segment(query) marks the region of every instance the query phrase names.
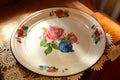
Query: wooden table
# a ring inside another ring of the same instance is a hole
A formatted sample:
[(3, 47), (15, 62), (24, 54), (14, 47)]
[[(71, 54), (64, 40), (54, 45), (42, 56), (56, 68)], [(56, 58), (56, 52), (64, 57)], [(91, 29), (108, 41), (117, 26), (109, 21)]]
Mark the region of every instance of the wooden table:
[[(36, 11), (47, 8), (54, 7), (66, 7), (78, 9), (82, 11), (87, 13), (92, 16), (95, 17), (102, 26), (105, 31), (106, 32), (112, 35), (113, 43), (118, 44), (120, 40), (120, 24), (115, 21), (114, 21), (109, 17), (102, 13), (98, 12), (96, 12), (96, 9), (92, 6), (90, 1), (88, 0), (80, 0), (81, 2), (81, 3), (77, 0), (20, 0), (17, 2), (10, 2), (12, 3), (0, 8), (0, 44), (3, 44), (4, 41), (9, 40), (14, 29), (16, 25), (20, 22), (26, 17)], [(47, 80), (45, 79), (52, 80), (58, 80), (56, 79), (51, 78), (46, 78), (42, 76), (42, 79), (38, 78), (40, 79), (36, 78), (40, 75), (37, 75), (33, 74), (25, 69), (19, 64), (16, 65), (8, 66), (7, 67), (1, 66), (2, 68), (1, 67), (1, 73), (4, 73), (2, 70), (7, 71), (7, 69), (10, 69), (14, 67), (15, 66), (21, 66), (21, 68), (26, 72), (23, 72), (24, 76), (24, 78), (28, 79), (27, 77), (32, 76), (29, 79), (32, 80), (33, 77), (33, 80)], [(92, 80), (94, 78), (94, 80), (98, 80), (100, 73), (101, 72), (96, 72), (89, 70), (89, 74), (84, 74), (83, 78), (84, 79), (88, 80)], [(71, 80), (78, 78), (77, 79), (83, 75), (83, 74), (78, 74), (80, 75), (73, 76), (69, 78), (64, 78), (66, 77), (59, 79), (62, 80), (72, 79)], [(7, 49), (3, 49), (1, 46), (0, 48), (0, 53), (2, 53), (2, 55), (5, 50), (8, 52), (10, 51)], [(94, 77), (93, 76), (95, 76), (95, 73), (99, 73), (96, 77)], [(117, 59), (117, 62), (120, 62), (120, 59)], [(117, 69), (115, 70), (118, 70), (118, 66)], [(83, 5), (84, 3), (86, 5)], [(114, 28), (115, 30), (115, 31), (113, 30)], [(28, 73), (28, 74), (25, 73), (29, 72)], [(88, 72), (87, 70), (86, 73)], [(82, 2), (83, 4), (81, 4)], [(6, 72), (5, 74), (7, 74)], [(91, 76), (89, 76), (90, 74)], [(101, 79), (103, 79), (102, 77)], [(107, 77), (106, 79), (108, 79)], [(87, 8), (88, 7), (90, 8)], [(15, 62), (16, 64), (16, 61)]]
[[(4, 40), (7, 40), (5, 39), (10, 37), (13, 30), (16, 25), (26, 17), (36, 11), (47, 8), (54, 7), (68, 7), (72, 8), (81, 9), (84, 11), (88, 10), (87, 12), (90, 14), (94, 13), (93, 12), (87, 8), (83, 6), (79, 6), (82, 4), (78, 2), (80, 1), (74, 0), (64, 0), (66, 1), (62, 0), (35, 0), (37, 1), (31, 0), (20, 0), (20, 2), (11, 2), (11, 4), (5, 5), (6, 6), (0, 8), (0, 30), (1, 34), (0, 35), (0, 40), (1, 38), (0, 42)], [(87, 9), (84, 10), (83, 7)]]
[[(3, 39), (4, 40), (9, 37), (10, 37), (11, 34), (15, 26), (26, 17), (36, 11), (47, 8), (54, 7), (66, 7), (78, 9), (91, 15), (99, 19), (97, 20), (100, 20), (100, 17), (97, 16), (100, 15), (102, 16), (101, 13), (97, 12), (95, 12), (96, 10), (91, 4), (90, 0), (80, 0), (83, 4), (82, 4), (77, 0), (56, 0), (58, 1), (54, 0), (44, 0), (46, 1), (42, 0), (38, 1), (40, 0), (33, 1), (35, 0), (18, 0), (21, 2), (12, 2), (11, 4), (5, 5), (6, 6), (0, 8), (0, 27), (1, 25), (0, 30), (1, 34), (0, 35), (0, 40), (1, 38), (0, 43)], [(117, 23), (112, 20), (110, 20), (114, 22), (111, 23), (115, 23), (114, 25), (120, 26), (119, 25), (119, 24), (117, 25)], [(105, 15), (106, 20), (108, 18), (109, 19), (108, 15), (107, 17)], [(90, 8), (85, 7), (88, 6)], [(85, 4), (86, 6), (82, 5)], [(103, 16), (104, 18), (104, 15)]]

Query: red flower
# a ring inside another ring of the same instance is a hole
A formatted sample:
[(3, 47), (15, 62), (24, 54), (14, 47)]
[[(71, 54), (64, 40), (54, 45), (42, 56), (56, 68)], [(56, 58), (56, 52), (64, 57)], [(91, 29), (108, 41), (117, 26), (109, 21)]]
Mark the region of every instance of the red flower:
[(18, 37), (23, 37), (24, 35), (24, 31), (22, 29), (18, 29), (17, 31)]
[(97, 28), (95, 32), (94, 31), (95, 37), (99, 37), (101, 34), (101, 33)]
[(51, 26), (45, 30), (43, 34), (43, 38), (49, 40), (50, 41), (54, 41), (59, 40), (63, 37), (64, 31), (64, 29), (54, 26)]
[(48, 67), (47, 72), (57, 72), (58, 70), (58, 68), (52, 67), (50, 68), (49, 69)]
[(71, 43), (73, 43), (77, 42), (78, 38), (77, 39), (76, 35), (72, 32), (67, 35), (68, 39)]
[(59, 9), (55, 11), (56, 15), (56, 16), (61, 17), (64, 15), (64, 11), (61, 9)]

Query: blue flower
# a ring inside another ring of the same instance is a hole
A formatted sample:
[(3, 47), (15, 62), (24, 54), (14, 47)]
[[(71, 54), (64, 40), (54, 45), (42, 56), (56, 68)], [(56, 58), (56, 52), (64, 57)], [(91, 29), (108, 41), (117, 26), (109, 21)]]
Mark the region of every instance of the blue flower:
[(64, 13), (64, 17), (68, 17), (69, 16), (68, 13)]
[(95, 44), (97, 44), (100, 40), (100, 38), (95, 38)]
[(44, 70), (48, 67), (45, 65), (40, 65), (39, 67), (43, 70)]
[(26, 26), (24, 26), (23, 29), (24, 31), (28, 31), (28, 27)]
[(71, 52), (72, 50), (72, 44), (67, 40), (62, 40), (59, 44), (59, 50), (62, 52)]

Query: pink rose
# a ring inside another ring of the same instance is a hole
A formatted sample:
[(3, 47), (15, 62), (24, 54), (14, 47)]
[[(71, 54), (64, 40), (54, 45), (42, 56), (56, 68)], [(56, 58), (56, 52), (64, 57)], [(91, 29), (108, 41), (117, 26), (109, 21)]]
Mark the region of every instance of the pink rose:
[(56, 26), (51, 26), (45, 30), (43, 34), (43, 38), (49, 40), (50, 41), (54, 41), (59, 40), (63, 37), (64, 31), (65, 30)]
[(71, 43), (73, 43), (77, 42), (78, 38), (77, 39), (76, 35), (72, 32), (67, 35), (68, 39)]

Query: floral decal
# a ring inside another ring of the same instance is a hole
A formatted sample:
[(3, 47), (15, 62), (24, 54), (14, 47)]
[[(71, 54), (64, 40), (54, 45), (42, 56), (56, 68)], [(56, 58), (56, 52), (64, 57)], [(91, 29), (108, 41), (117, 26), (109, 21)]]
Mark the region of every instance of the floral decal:
[(61, 40), (58, 47), (60, 48), (58, 49), (62, 52), (71, 52), (72, 50), (72, 43), (71, 45), (70, 41), (66, 40)]
[(43, 52), (47, 55), (51, 53), (53, 49), (58, 50), (65, 53), (72, 52), (74, 52), (73, 47), (73, 45), (71, 44), (79, 42), (78, 41), (78, 39), (76, 35), (72, 32), (68, 33), (69, 34), (65, 33), (64, 29), (56, 26), (50, 26), (47, 28), (41, 28), (44, 30), (43, 33), (43, 34), (40, 38), (40, 46), (46, 47), (45, 51)]
[(63, 36), (64, 32), (64, 29), (57, 27), (52, 26), (50, 27), (47, 29), (46, 28), (43, 34), (43, 38), (52, 42), (53, 41), (61, 40)]
[(38, 67), (42, 70), (46, 70), (48, 72), (58, 72), (58, 68), (54, 66), (51, 66), (41, 65)]
[(21, 43), (21, 38), (23, 38), (27, 36), (28, 28), (28, 26), (21, 25), (19, 29), (16, 31), (17, 35), (17, 38), (16, 38), (19, 43)]
[(66, 68), (62, 70), (63, 74), (65, 71), (68, 71), (68, 68)]
[(57, 9), (59, 10), (53, 11), (50, 12), (50, 16), (56, 15), (58, 18), (67, 17), (70, 15), (68, 13), (70, 12), (67, 10)]
[(92, 33), (92, 37), (94, 40), (95, 45), (96, 44), (100, 41), (102, 33), (102, 32), (94, 25), (90, 28), (94, 30), (93, 35)]
[[(40, 65), (40, 67), (39, 65), (40, 70), (46, 70), (48, 72), (58, 72), (59, 69), (57, 67), (53, 66)], [(69, 68), (64, 68), (62, 71), (63, 73), (69, 70), (67, 69)]]

